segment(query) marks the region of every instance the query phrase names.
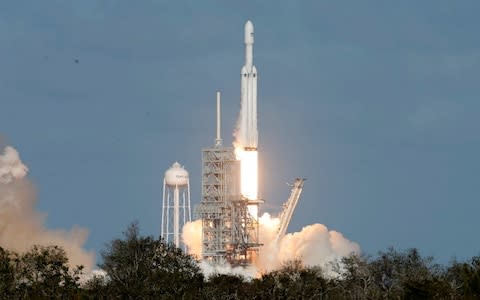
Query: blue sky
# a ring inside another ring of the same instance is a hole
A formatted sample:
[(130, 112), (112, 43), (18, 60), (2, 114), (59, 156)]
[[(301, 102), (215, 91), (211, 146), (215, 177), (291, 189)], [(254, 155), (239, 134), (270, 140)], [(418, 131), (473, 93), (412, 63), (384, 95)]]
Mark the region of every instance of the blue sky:
[(289, 195), (289, 187), (285, 184), (300, 176), (308, 179), (290, 226), (290, 232), (312, 223), (322, 223), (358, 243), (365, 252), (372, 254), (389, 246), (414, 247), (445, 262), (454, 256), (461, 258), (480, 254), (479, 205), (480, 138), (478, 133), (480, 108), (480, 40), (478, 36), (480, 4), (476, 1), (261, 1), (226, 2), (222, 1), (0, 1), (0, 132), (20, 153), (38, 190), (38, 209), (48, 214), (46, 222), (50, 228), (66, 228), (77, 225), (90, 229), (87, 247), (98, 252), (133, 220), (139, 221), (144, 233), (157, 235), (160, 229), (161, 185), (164, 171), (177, 159), (190, 171), (193, 204), (200, 201), (201, 148), (214, 143), (215, 90), (220, 89), (223, 95), (223, 139), (230, 142), (239, 107), (239, 73), (244, 59), (243, 26), (250, 18), (255, 26), (254, 62), (259, 73), (259, 133), (261, 177), (260, 193), (266, 201), (265, 210), (276, 212)]

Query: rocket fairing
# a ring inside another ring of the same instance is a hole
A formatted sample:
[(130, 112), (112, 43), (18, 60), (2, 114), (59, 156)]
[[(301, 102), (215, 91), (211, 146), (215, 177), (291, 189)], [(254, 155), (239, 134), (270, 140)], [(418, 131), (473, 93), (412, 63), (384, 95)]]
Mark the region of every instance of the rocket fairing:
[(257, 117), (257, 72), (253, 62), (254, 27), (251, 21), (247, 21), (244, 30), (245, 56), (245, 64), (241, 70), (241, 115), (240, 126), (242, 134), (241, 139), (242, 145), (246, 151), (256, 151), (258, 144)]

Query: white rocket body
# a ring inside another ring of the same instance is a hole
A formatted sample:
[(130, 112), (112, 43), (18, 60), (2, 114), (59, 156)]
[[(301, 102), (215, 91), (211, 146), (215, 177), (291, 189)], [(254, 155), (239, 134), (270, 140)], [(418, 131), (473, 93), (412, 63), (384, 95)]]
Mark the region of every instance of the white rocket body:
[(241, 118), (240, 122), (241, 134), (241, 139), (242, 145), (246, 151), (256, 151), (258, 144), (257, 115), (257, 72), (253, 62), (254, 27), (250, 20), (245, 25), (245, 41), (245, 64), (241, 70)]

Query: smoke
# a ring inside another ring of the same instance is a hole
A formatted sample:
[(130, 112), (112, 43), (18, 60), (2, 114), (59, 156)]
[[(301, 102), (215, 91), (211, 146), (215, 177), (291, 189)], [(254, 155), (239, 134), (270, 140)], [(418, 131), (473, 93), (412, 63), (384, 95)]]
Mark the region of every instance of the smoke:
[[(260, 240), (263, 245), (260, 249), (258, 257), (255, 260), (253, 266), (246, 268), (232, 268), (228, 264), (218, 265), (212, 265), (206, 262), (201, 262), (200, 266), (205, 275), (209, 276), (216, 273), (226, 273), (242, 275), (248, 278), (259, 276), (260, 274), (278, 269), (284, 263), (290, 260), (299, 259), (307, 266), (322, 266), (328, 275), (329, 272), (330, 262), (337, 260), (352, 253), (360, 253), (360, 248), (358, 244), (347, 239), (340, 233), (336, 231), (330, 230), (324, 225), (320, 224), (313, 224), (304, 227), (301, 231), (287, 234), (277, 242), (276, 238), (280, 222), (279, 218), (271, 217), (269, 213), (265, 213), (259, 219), (259, 228)], [(185, 224), (183, 231), (183, 239), (189, 250), (190, 254), (200, 257), (201, 253), (201, 230), (202, 224), (201, 219)]]
[(323, 224), (314, 224), (305, 226), (301, 231), (287, 234), (277, 241), (276, 238), (280, 221), (278, 218), (273, 218), (267, 213), (266, 213), (259, 219), (260, 225), (260, 238), (264, 246), (260, 248), (259, 255), (256, 265), (261, 272), (271, 271), (281, 266), (284, 262), (294, 259), (299, 259), (307, 266), (320, 266), (328, 270), (329, 263), (352, 253), (359, 253), (360, 249), (359, 245), (346, 239), (342, 234), (336, 231), (330, 230)]
[(0, 154), (0, 183), (7, 184), (11, 182), (16, 178), (21, 178), (25, 177), (29, 169), (20, 161), (18, 153), (15, 149), (9, 146), (5, 146), (3, 150), (3, 154)]
[(248, 279), (254, 278), (258, 276), (258, 272), (257, 267), (253, 265), (245, 267), (232, 267), (229, 263), (215, 264), (210, 263), (205, 261), (200, 261), (200, 267), (202, 271), (206, 278), (219, 274), (225, 274), (238, 275)]
[(84, 244), (88, 235), (88, 231), (81, 228), (75, 227), (69, 231), (61, 230), (52, 230), (45, 228), (44, 221), (46, 216), (35, 210), (36, 193), (33, 185), (26, 177), (28, 169), (22, 162), (17, 151), (11, 146), (0, 147), (0, 246), (4, 248), (20, 252), (28, 251), (34, 245), (57, 245), (63, 247), (68, 257), (71, 266), (84, 265), (87, 272), (93, 267), (94, 261), (94, 254), (83, 249)]
[(183, 244), (187, 245), (188, 253), (192, 255), (197, 258), (201, 258), (202, 246), (202, 241), (201, 243), (202, 235), (202, 220), (196, 220), (194, 221), (185, 223), (182, 229), (182, 234)]

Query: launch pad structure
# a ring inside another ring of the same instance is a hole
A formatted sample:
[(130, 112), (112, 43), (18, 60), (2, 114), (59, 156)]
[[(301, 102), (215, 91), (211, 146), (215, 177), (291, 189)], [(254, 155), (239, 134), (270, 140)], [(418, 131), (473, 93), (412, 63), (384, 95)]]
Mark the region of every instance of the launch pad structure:
[[(251, 264), (261, 245), (259, 241), (258, 206), (262, 201), (257, 199), (257, 151), (258, 138), (257, 123), (257, 72), (253, 62), (254, 27), (251, 21), (247, 21), (244, 28), (245, 58), (245, 64), (241, 70), (241, 94), (240, 133), (238, 141), (242, 149), (255, 155), (248, 165), (251, 169), (243, 169), (244, 157), (241, 161), (237, 158), (234, 147), (223, 147), (220, 132), (220, 93), (217, 91), (217, 137), (214, 147), (202, 149), (202, 201), (195, 211), (202, 220), (202, 259), (216, 264), (225, 262), (234, 266)], [(254, 189), (246, 191), (243, 186), (246, 176)]]
[[(215, 264), (228, 263), (234, 266), (244, 266), (250, 264), (261, 246), (259, 242), (259, 236), (258, 215), (252, 215), (251, 211), (258, 211), (258, 205), (263, 202), (259, 200), (249, 200), (241, 195), (241, 175), (240, 162), (236, 157), (234, 147), (223, 147), (220, 135), (220, 93), (217, 91), (217, 139), (214, 147), (202, 149), (202, 199), (195, 212), (202, 221), (202, 259)], [(249, 210), (251, 206), (257, 206), (257, 209)]]

